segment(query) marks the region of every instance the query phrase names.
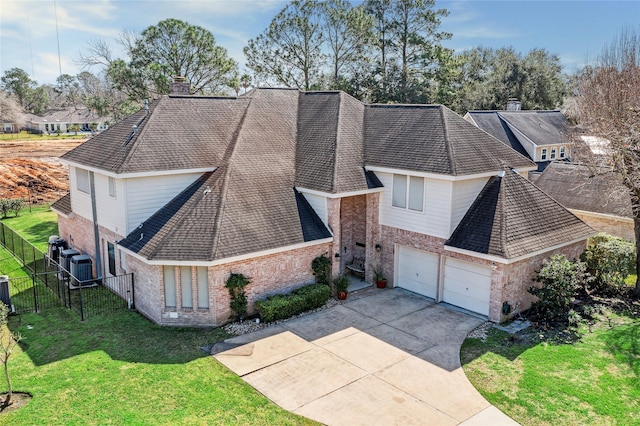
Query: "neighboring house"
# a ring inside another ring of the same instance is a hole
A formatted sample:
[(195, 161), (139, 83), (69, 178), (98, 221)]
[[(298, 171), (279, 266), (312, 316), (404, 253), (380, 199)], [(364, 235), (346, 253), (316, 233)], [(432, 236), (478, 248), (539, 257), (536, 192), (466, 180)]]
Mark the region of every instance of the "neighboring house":
[(11, 120), (3, 118), (0, 118), (1, 126), (2, 126), (1, 131), (4, 133), (17, 133), (19, 130), (19, 125), (15, 122)]
[(602, 170), (595, 171), (584, 165), (556, 162), (551, 164), (535, 179), (534, 183), (545, 192), (550, 195), (577, 216), (596, 230), (618, 236), (635, 242), (634, 225), (632, 211), (632, 205), (628, 190), (619, 180), (620, 178), (612, 172), (606, 173)]
[(91, 110), (86, 108), (77, 109), (72, 107), (56, 109), (49, 110), (42, 116), (30, 115), (27, 121), (26, 126), (28, 130), (46, 133), (67, 133), (74, 132), (71, 127), (77, 124), (79, 131), (86, 132), (96, 131), (100, 132), (109, 128), (109, 118), (100, 116), (96, 114)]
[(518, 152), (526, 156), (538, 164), (538, 171), (542, 171), (551, 161), (571, 159), (571, 144), (568, 133), (569, 126), (567, 120), (559, 110), (525, 111), (514, 108), (513, 110), (501, 111), (470, 111), (465, 114), (465, 118), (506, 145), (511, 147)]
[(157, 323), (168, 325), (221, 325), (231, 317), (226, 281), (231, 273), (242, 273), (252, 279), (246, 290), (251, 310), (254, 301), (314, 281), (311, 265), (313, 259), (324, 254), (331, 258), (334, 277), (356, 259), (364, 259), (366, 281), (373, 282), (373, 269), (380, 266), (391, 284), (477, 313), (497, 322), (503, 319), (503, 304), (526, 310), (532, 300), (527, 291), (542, 260), (555, 252), (577, 257), (594, 231), (523, 177), (537, 165), (441, 105), (366, 105), (342, 92), (303, 92), (287, 89), (255, 89), (237, 98), (166, 95), (61, 157), (70, 168), (70, 194), (51, 206), (59, 215), (59, 234), (92, 257), (101, 277), (134, 272), (136, 309)]

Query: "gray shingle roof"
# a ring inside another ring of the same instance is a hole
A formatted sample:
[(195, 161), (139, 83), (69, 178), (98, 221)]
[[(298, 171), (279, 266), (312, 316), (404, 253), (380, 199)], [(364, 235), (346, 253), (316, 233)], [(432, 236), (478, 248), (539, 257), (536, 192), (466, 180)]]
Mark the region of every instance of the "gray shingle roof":
[(51, 208), (64, 214), (64, 215), (68, 215), (72, 213), (72, 210), (70, 193), (68, 193), (62, 197), (53, 203), (52, 202)]
[(509, 259), (515, 258), (541, 250), (591, 236), (595, 231), (526, 179), (513, 171), (506, 170), (503, 177), (491, 177), (445, 245), (458, 248)]
[(497, 111), (469, 111), (468, 113), (479, 128), (499, 140), (504, 144), (511, 147), (519, 153), (530, 158), (527, 152), (523, 147), (518, 139), (500, 117)]
[(512, 130), (516, 129), (523, 134), (537, 145), (551, 145), (561, 143), (567, 143), (568, 122), (564, 116), (560, 111), (552, 110), (546, 110), (542, 111), (502, 111), (498, 112), (499, 116), (503, 119)]
[(371, 105), (366, 107), (365, 116), (365, 161), (367, 165), (402, 169), (446, 175), (461, 176), (500, 170), (506, 166), (519, 168), (536, 166), (530, 160), (510, 148), (499, 143), (492, 137), (444, 106), (438, 105)]
[(591, 170), (587, 166), (561, 162), (553, 162), (535, 179), (535, 184), (565, 207), (572, 209), (632, 218), (631, 200), (628, 189), (619, 181), (620, 177), (612, 172), (607, 172), (603, 170)]

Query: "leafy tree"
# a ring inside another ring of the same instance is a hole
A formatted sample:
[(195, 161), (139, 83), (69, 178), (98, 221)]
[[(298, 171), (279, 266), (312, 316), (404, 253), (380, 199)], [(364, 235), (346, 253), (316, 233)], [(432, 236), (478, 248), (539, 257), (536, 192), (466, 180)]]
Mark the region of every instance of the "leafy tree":
[(198, 94), (219, 93), (237, 67), (235, 61), (228, 57), (226, 49), (216, 45), (214, 37), (208, 30), (177, 19), (167, 19), (145, 29), (131, 44), (128, 53), (131, 60), (129, 64), (132, 71), (140, 73), (145, 82), (150, 83), (149, 91), (161, 94), (169, 92), (169, 87), (173, 76), (183, 76), (191, 85), (191, 93)]
[[(604, 166), (616, 173), (629, 192), (634, 222), (636, 251), (636, 271), (640, 271), (640, 30), (626, 29), (620, 32), (610, 45), (604, 48), (594, 64), (586, 68), (578, 78), (576, 115), (580, 125), (594, 135), (608, 141), (604, 155), (597, 156), (591, 155), (587, 149), (577, 152), (581, 159), (594, 166), (594, 171)], [(640, 298), (640, 274), (635, 285), (635, 295)]]
[(517, 98), (522, 104), (523, 109), (552, 109), (560, 106), (568, 89), (568, 78), (563, 75), (559, 57), (541, 49), (533, 49), (524, 57), (511, 47), (494, 50), (490, 48), (477, 47), (457, 55), (459, 73), (455, 79), (458, 95), (453, 107), (458, 113), (464, 113), (469, 110), (497, 110), (504, 109), (509, 98)]
[(227, 280), (225, 286), (228, 290), (231, 298), (230, 305), (231, 310), (236, 314), (237, 319), (241, 320), (246, 316), (248, 307), (248, 301), (246, 296), (245, 287), (251, 282), (250, 278), (246, 277), (242, 274), (236, 273), (232, 273)]
[(31, 79), (25, 71), (19, 68), (11, 68), (13, 69), (6, 70), (4, 74), (0, 79), (2, 85), (2, 89), (16, 96), (19, 102), (23, 107), (27, 106), (31, 97), (32, 93), (38, 83)]
[(449, 15), (446, 9), (434, 9), (435, 0), (369, 0), (364, 3), (367, 10), (374, 20), (376, 39), (373, 48), (377, 53), (377, 64), (373, 80), (376, 84), (372, 94), (372, 102), (423, 102), (428, 100), (429, 89), (436, 79), (440, 79), (440, 84), (445, 83), (450, 74), (438, 72), (442, 67), (451, 65), (452, 52), (442, 47), (441, 41), (451, 38), (451, 34), (444, 32), (438, 32), (441, 17)]
[(59, 99), (57, 103), (61, 106), (76, 106), (82, 103), (82, 99), (80, 85), (76, 77), (68, 74), (61, 74), (56, 80), (56, 84), (54, 91)]
[(254, 39), (249, 40), (248, 44), (244, 49), (248, 67), (260, 78), (271, 79), (280, 84), (306, 90), (317, 87), (326, 56), (322, 51), (321, 47), (325, 40), (320, 22), (320, 6), (316, 0), (294, 0), (282, 9), (271, 22), (268, 28)]
[(321, 27), (324, 34), (328, 61), (331, 67), (331, 87), (337, 88), (341, 85), (340, 81), (344, 81), (351, 77), (360, 69), (368, 66), (369, 59), (367, 55), (368, 47), (372, 41), (373, 34), (372, 29), (373, 22), (372, 17), (367, 14), (363, 6), (353, 6), (348, 0), (328, 0), (320, 4), (322, 16)]

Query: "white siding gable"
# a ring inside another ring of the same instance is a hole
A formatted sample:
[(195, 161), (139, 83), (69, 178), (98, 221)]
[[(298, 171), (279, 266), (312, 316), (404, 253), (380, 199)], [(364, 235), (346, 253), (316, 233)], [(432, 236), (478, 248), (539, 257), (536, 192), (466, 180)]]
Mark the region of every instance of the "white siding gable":
[(423, 212), (392, 206), (393, 178), (393, 173), (375, 172), (384, 186), (384, 190), (381, 195), (380, 206), (380, 224), (448, 239), (450, 228), (452, 182), (448, 181), (430, 178), (424, 178)]
[(452, 233), (458, 225), (468, 210), (488, 181), (488, 178), (475, 178), (477, 179), (472, 179), (453, 182), (452, 210), (451, 221), (451, 225), (450, 229)]
[(313, 209), (320, 218), (324, 224), (328, 226), (328, 217), (327, 198), (320, 195), (307, 193), (308, 192), (302, 192), (302, 193)]
[(127, 206), (126, 213), (126, 222), (127, 234), (133, 230), (202, 175), (198, 173), (188, 173), (190, 174), (171, 175), (165, 176), (132, 178), (126, 179), (125, 194)]

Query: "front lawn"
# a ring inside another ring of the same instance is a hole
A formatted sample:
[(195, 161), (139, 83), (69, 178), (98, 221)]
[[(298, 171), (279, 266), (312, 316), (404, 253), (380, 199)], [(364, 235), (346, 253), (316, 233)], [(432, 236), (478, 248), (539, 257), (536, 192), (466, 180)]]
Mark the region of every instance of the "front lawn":
[(485, 342), (475, 338), (466, 339), (461, 350), (461, 359), (465, 373), (472, 383), (489, 402), (523, 425), (568, 425), (572, 424), (607, 425), (623, 425), (640, 424), (640, 319), (610, 314), (590, 330), (586, 326), (581, 329), (582, 339), (572, 344), (554, 344), (547, 341), (548, 336), (532, 335), (512, 337), (496, 329), (491, 329)]

